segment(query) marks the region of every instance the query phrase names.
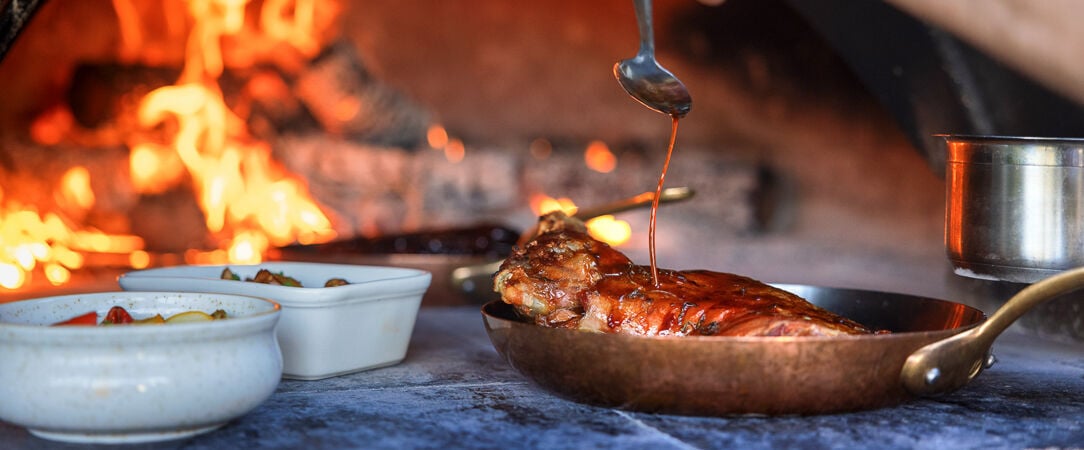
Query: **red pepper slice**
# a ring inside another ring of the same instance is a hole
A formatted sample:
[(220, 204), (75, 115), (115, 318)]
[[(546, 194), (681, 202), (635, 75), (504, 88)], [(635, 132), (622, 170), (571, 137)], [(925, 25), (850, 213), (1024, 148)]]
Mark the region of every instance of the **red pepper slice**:
[(92, 311), (72, 318), (64, 321), (53, 324), (55, 326), (70, 326), (68, 325), (85, 326), (87, 325), (92, 326), (97, 325), (97, 313)]
[(127, 311), (123, 307), (115, 306), (108, 311), (102, 324), (128, 324), (133, 322), (133, 319)]

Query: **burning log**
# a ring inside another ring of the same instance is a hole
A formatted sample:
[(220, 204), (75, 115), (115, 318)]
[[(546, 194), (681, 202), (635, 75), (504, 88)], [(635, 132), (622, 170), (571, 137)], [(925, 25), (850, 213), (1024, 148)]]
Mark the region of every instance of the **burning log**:
[[(364, 144), (410, 149), (414, 149), (424, 142), (426, 130), (431, 123), (432, 114), (370, 73), (357, 53), (349, 43), (341, 42), (328, 48), (293, 77), (276, 68), (264, 66), (245, 69), (226, 69), (220, 82), (227, 105), (241, 117), (246, 117), (253, 134), (262, 139), (271, 140), (281, 135), (326, 132)], [(110, 63), (86, 63), (75, 68), (65, 99), (77, 124), (88, 129), (115, 127), (125, 131), (131, 130), (140, 100), (155, 89), (174, 84), (181, 69)]]
[(168, 68), (104, 63), (102, 64), (81, 64), (75, 68), (66, 96), (67, 103), (77, 123), (84, 127), (93, 129), (111, 125), (120, 118), (134, 117), (139, 100), (155, 89), (173, 83), (180, 74), (179, 68)]
[(128, 211), (131, 233), (142, 237), (149, 252), (181, 254), (190, 249), (205, 249), (214, 248), (214, 244), (205, 227), (205, 218), (189, 189), (174, 189), (155, 195), (143, 195), (138, 197), (137, 201)]
[(351, 44), (341, 41), (328, 48), (303, 71), (297, 80), (295, 92), (327, 131), (363, 143), (408, 149), (414, 149), (424, 142), (426, 132), (431, 122), (431, 114), (401, 93), (380, 81), (367, 70), (362, 60)]

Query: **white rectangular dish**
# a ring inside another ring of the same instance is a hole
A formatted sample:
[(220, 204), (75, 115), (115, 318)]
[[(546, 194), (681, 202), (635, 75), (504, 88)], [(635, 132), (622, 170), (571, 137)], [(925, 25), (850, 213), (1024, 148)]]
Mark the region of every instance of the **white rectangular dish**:
[[(283, 356), (283, 376), (292, 379), (313, 380), (396, 364), (405, 357), (421, 300), (431, 281), (431, 274), (420, 270), (391, 267), (295, 262), (268, 262), (252, 265), (175, 266), (130, 272), (120, 276), (117, 281), (125, 291), (168, 291), (237, 294), (268, 298), (283, 306), (277, 333)], [(226, 267), (243, 279), (251, 278), (262, 268), (299, 280), (304, 288), (222, 279), (221, 274)], [(343, 278), (350, 284), (334, 287), (322, 287), (330, 278)]]

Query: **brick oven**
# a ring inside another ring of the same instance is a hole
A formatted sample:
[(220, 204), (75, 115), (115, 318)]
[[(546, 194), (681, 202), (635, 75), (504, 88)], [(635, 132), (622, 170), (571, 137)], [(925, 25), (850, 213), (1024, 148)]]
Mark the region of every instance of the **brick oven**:
[[(495, 268), (545, 209), (583, 210), (654, 191), (666, 156), (672, 121), (632, 100), (613, 78), (613, 64), (637, 53), (638, 31), (630, 0), (413, 0), (0, 0), (0, 316), (0, 448), (41, 448), (49, 439), (192, 448), (787, 448), (1055, 448), (1079, 446), (1084, 405), (1084, 323), (1079, 292), (1033, 308), (1000, 337), (1005, 321), (984, 319), (1023, 289), (1025, 301), (1071, 288), (1063, 274), (1040, 286), (955, 275), (946, 250), (946, 221), (965, 208), (945, 188), (963, 186), (955, 166), (948, 174), (934, 133), (1072, 137), (1084, 127), (1084, 81), (1057, 69), (1054, 45), (1022, 50), (1015, 27), (1042, 24), (1040, 36), (1083, 42), (1070, 0), (883, 0), (654, 0), (656, 55), (692, 92), (692, 111), (680, 121), (666, 188), (690, 188), (696, 195), (661, 206), (657, 219), (658, 266), (730, 272), (773, 283), (843, 316), (835, 317), (783, 292), (726, 274), (666, 273), (647, 284), (647, 273), (579, 233), (547, 234), (514, 257), (499, 279), (507, 300), (487, 302)], [(385, 321), (398, 284), (418, 300), (426, 273), (398, 279), (385, 268), (352, 286), (311, 289), (211, 280), (222, 268), (192, 268), (200, 278), (122, 279), (130, 289), (170, 289), (222, 284), (276, 300), (270, 288), (299, 299), (248, 311), (207, 294), (181, 318), (226, 313), (227, 321), (156, 326), (51, 327), (73, 313), (87, 321), (120, 305), (152, 320), (161, 303), (84, 294), (119, 289), (118, 276), (141, 268), (296, 260), (422, 268), (433, 275), (419, 308)], [(648, 209), (620, 211), (587, 224), (590, 232), (640, 264), (649, 263)], [(176, 376), (181, 366), (249, 385), (279, 384), (244, 408), (224, 405), (228, 423), (207, 412), (219, 386)], [(347, 360), (353, 354), (396, 356), (309, 375), (288, 370), (290, 360)], [(1064, 216), (1029, 221), (1068, 225), (1084, 208), (1075, 203)], [(1037, 226), (1008, 226), (1022, 236), (1046, 238)], [(717, 333), (726, 327), (764, 330), (761, 336)], [(247, 358), (239, 344), (258, 346), (267, 358)], [(1003, 185), (1041, 188), (1053, 177)], [(177, 423), (160, 421), (173, 409), (184, 411)], [(966, 42), (993, 36), (993, 47)], [(960, 390), (926, 395), (962, 381)], [(1062, 45), (1074, 61), (1080, 45)], [(952, 17), (974, 27), (953, 30)], [(1076, 164), (1084, 149), (1069, 148)]]
[[(62, 6), (45, 1), (0, 64), (0, 78), (9, 93), (0, 110), (3, 201), (59, 216), (75, 232), (94, 231), (119, 237), (117, 250), (74, 249), (86, 259), (71, 275), (132, 265), (125, 255), (138, 249), (150, 266), (246, 257), (226, 254), (253, 228), (267, 243), (249, 257), (266, 258), (282, 245), (491, 224), (522, 230), (533, 222), (532, 197), (568, 198), (583, 207), (653, 190), (665, 150), (669, 121), (631, 101), (615, 83), (609, 67), (637, 50), (633, 11), (622, 1), (514, 5), (496, 1), (473, 2), (471, 7), (435, 1), (404, 8), (393, 2), (314, 2), (311, 38), (272, 37), (260, 28), (259, 15), (287, 17), (304, 12), (304, 2), (248, 2), (245, 23), (235, 35), (220, 34), (224, 66), (215, 79), (231, 122), (243, 130), (224, 133), (268, 155), (269, 177), (293, 180), (328, 223), (317, 231), (293, 231), (277, 238), (255, 218), (229, 219), (243, 201), (261, 203), (261, 194), (230, 201), (218, 211), (200, 204), (214, 183), (179, 166), (140, 176), (132, 154), (154, 148), (165, 161), (179, 159), (168, 147), (183, 126), (169, 113), (155, 121), (138, 116), (150, 92), (177, 82), (192, 65), (185, 55), (195, 23), (183, 2), (97, 1)], [(698, 193), (691, 201), (663, 207), (659, 221), (659, 260), (663, 266), (734, 271), (766, 279), (860, 286), (874, 278), (895, 280), (898, 289), (929, 293), (941, 289), (910, 280), (942, 280), (942, 268), (912, 264), (941, 254), (942, 181), (830, 46), (787, 4), (734, 1), (715, 8), (694, 2), (660, 1), (655, 3), (659, 58), (688, 84), (694, 98), (694, 110), (681, 124), (669, 186), (688, 186)], [(646, 209), (619, 214), (632, 233), (622, 249), (646, 261)], [(592, 166), (585, 155), (595, 151), (612, 160), (609, 167)], [(48, 277), (31, 273), (27, 286), (46, 284)], [(92, 194), (93, 206), (80, 206), (78, 191)], [(148, 188), (146, 179), (173, 181)]]
[[(57, 225), (67, 238), (43, 238), (68, 257), (46, 256), (0, 290), (13, 299), (42, 288), (108, 289), (117, 273), (143, 266), (274, 259), (290, 246), (485, 226), (521, 231), (531, 226), (541, 199), (568, 199), (583, 208), (654, 190), (667, 142), (670, 121), (632, 101), (613, 80), (612, 63), (636, 53), (637, 37), (633, 12), (625, 0), (530, 2), (423, 2), (251, 1), (227, 12), (219, 2), (92, 0), (72, 3), (42, 2), (0, 62), (0, 194), (3, 227), (33, 213), (33, 229)], [(944, 185), (937, 162), (911, 125), (868, 77), (814, 7), (796, 7), (784, 1), (730, 0), (719, 6), (691, 1), (655, 1), (656, 38), (660, 60), (687, 84), (695, 100), (692, 112), (682, 121), (667, 187), (688, 186), (698, 194), (660, 211), (658, 249), (660, 266), (736, 272), (766, 280), (878, 289), (965, 299), (990, 290), (980, 282), (953, 277), (943, 254)], [(151, 107), (148, 99), (170, 88), (184, 100), (215, 93), (219, 107), (202, 106), (206, 129), (188, 128), (176, 111), (190, 106)], [(617, 214), (629, 232), (620, 249), (647, 263), (647, 210)], [(21, 253), (0, 245), (0, 264), (18, 265)], [(200, 44), (200, 13), (219, 17)], [(211, 87), (201, 94), (177, 88), (185, 80)], [(237, 195), (210, 207), (218, 189)], [(277, 215), (261, 216), (258, 207), (271, 207)], [(293, 194), (298, 204), (276, 203)], [(195, 173), (199, 165), (225, 165)]]

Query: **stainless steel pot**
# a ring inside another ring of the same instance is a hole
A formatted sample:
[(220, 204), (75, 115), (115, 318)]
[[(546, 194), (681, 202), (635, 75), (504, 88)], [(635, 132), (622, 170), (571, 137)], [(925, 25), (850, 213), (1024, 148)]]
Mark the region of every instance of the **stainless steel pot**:
[(947, 194), (945, 240), (948, 255), (958, 275), (1022, 283), (1032, 283), (1067, 269), (1084, 266), (1084, 139), (988, 136), (940, 135), (947, 149)]

